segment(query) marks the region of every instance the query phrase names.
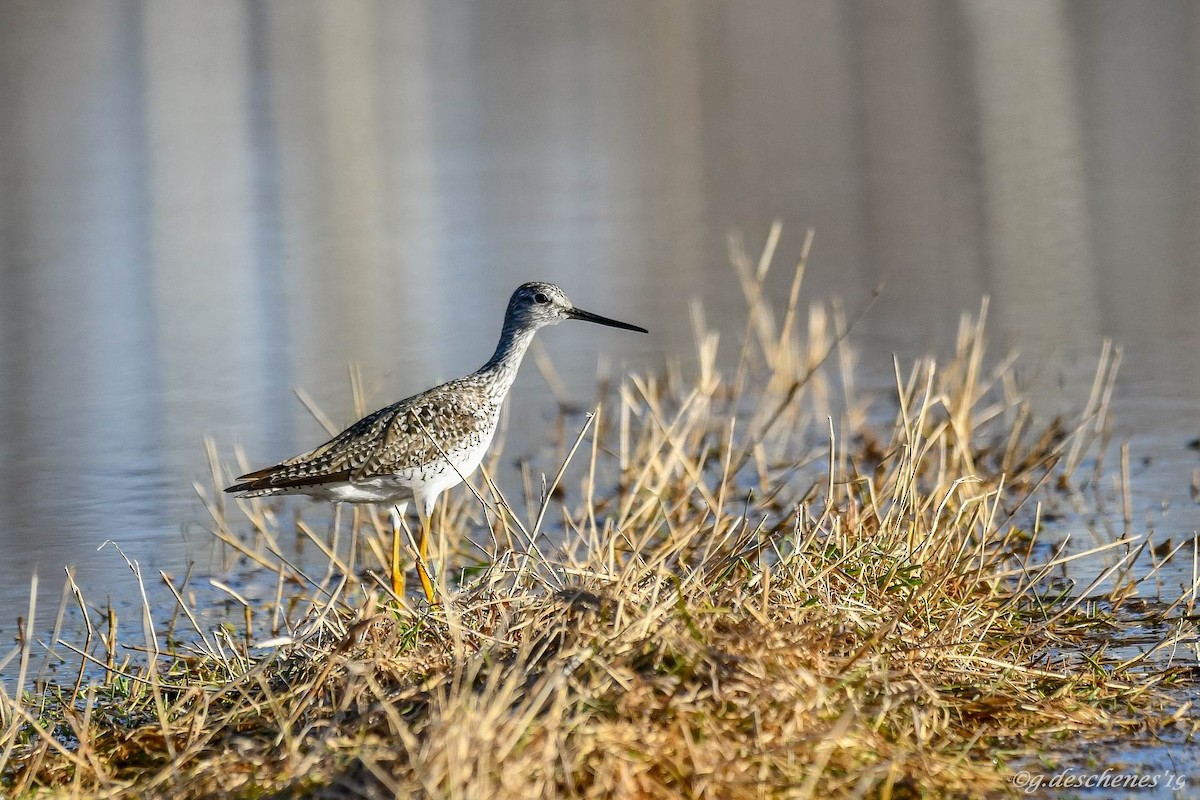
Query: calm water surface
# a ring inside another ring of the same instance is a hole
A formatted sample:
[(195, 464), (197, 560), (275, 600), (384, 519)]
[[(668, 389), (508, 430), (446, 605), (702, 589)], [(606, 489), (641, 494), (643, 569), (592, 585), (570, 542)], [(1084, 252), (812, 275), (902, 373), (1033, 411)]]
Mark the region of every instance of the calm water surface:
[[(867, 386), (888, 386), (891, 360), (945, 348), (960, 315), (992, 296), (991, 336), (1041, 366), (1037, 406), (1048, 413), (1082, 404), (1103, 337), (1125, 347), (1115, 435), (1130, 439), (1139, 525), (1178, 542), (1200, 529), (1200, 508), (1188, 492), (1200, 459), (1186, 444), (1200, 432), (1200, 6), (1191, 3), (1059, 2), (894, 3), (434, 2), (4, 2), (0, 10), (0, 634), (10, 639), (36, 570), (49, 607), (71, 563), (87, 596), (130, 603), (134, 587), (118, 554), (99, 545), (114, 539), (149, 572), (211, 565), (212, 546), (192, 481), (208, 482), (201, 437), (212, 436), (227, 463), (238, 444), (257, 465), (312, 447), (323, 433), (292, 394), (300, 386), (341, 423), (352, 419), (346, 365), (359, 365), (373, 407), (478, 367), (492, 350), (508, 292), (527, 278), (558, 281), (582, 307), (652, 327), (649, 337), (568, 324), (540, 336), (572, 399), (590, 402), (601, 357), (615, 370), (650, 369), (693, 352), (687, 299), (699, 296), (731, 349), (742, 326), (742, 300), (725, 258), (727, 231), (741, 229), (754, 249), (775, 217), (786, 223), (779, 264), (793, 262), (808, 226), (818, 232), (806, 289), (810, 301), (839, 296), (853, 309), (883, 280), (886, 290), (856, 334)], [(529, 364), (514, 390), (508, 454), (536, 454), (556, 405), (544, 381)], [(1183, 569), (1166, 576), (1167, 594), (1191, 578)]]

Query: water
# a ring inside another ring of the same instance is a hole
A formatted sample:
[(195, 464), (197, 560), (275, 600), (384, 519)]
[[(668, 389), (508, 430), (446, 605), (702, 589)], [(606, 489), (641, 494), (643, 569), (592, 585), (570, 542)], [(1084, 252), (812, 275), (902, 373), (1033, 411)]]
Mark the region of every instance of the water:
[[(1200, 529), (1200, 509), (1188, 491), (1200, 458), (1187, 444), (1200, 430), (1200, 7), (1187, 3), (1078, 2), (880, 3), (371, 3), (8, 2), (0, 5), (0, 610), (0, 637), (12, 636), (36, 570), (49, 608), (71, 563), (88, 597), (135, 601), (125, 564), (101, 543), (114, 539), (150, 573), (211, 562), (212, 545), (191, 482), (208, 482), (201, 437), (212, 436), (227, 461), (238, 444), (258, 466), (313, 446), (323, 433), (292, 394), (300, 386), (341, 423), (353, 419), (346, 369), (359, 364), (373, 408), (479, 366), (491, 352), (508, 292), (531, 277), (559, 282), (582, 307), (651, 327), (649, 337), (568, 324), (540, 336), (573, 400), (589, 403), (600, 358), (616, 370), (649, 369), (692, 351), (688, 298), (699, 297), (732, 350), (744, 308), (725, 257), (727, 231), (740, 228), (756, 249), (775, 217), (786, 223), (778, 264), (794, 262), (808, 226), (818, 232), (805, 294), (860, 306), (882, 280), (885, 291), (855, 335), (867, 386), (887, 386), (891, 360), (946, 347), (960, 315), (990, 294), (992, 339), (1025, 352), (1040, 410), (1051, 413), (1081, 405), (1103, 337), (1115, 338), (1126, 354), (1116, 398), (1117, 438), (1130, 438), (1138, 528), (1180, 541)], [(528, 364), (514, 391), (509, 455), (535, 454), (556, 405), (542, 377)], [(1190, 581), (1190, 567), (1162, 573), (1166, 595)], [(771, 290), (783, 292), (790, 268), (780, 268)]]

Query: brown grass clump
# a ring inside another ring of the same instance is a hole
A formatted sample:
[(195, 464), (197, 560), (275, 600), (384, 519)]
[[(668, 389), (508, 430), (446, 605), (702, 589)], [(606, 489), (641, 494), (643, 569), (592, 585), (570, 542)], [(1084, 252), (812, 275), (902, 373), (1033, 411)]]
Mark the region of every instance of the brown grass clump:
[[(113, 662), (114, 642), (100, 632), (81, 651), (106, 669), (95, 682), (0, 698), (0, 783), (12, 794), (207, 796), (662, 797), (897, 797), (1012, 793), (1006, 763), (1071, 733), (1091, 737), (1138, 730), (1173, 718), (1163, 684), (1181, 680), (1185, 671), (1142, 659), (1109, 659), (1091, 637), (1130, 625), (1116, 612), (1137, 584), (1109, 578), (1141, 552), (1122, 539), (1116, 564), (1082, 592), (1062, 592), (1051, 579), (1071, 557), (1036, 545), (1039, 501), (1071, 489), (1073, 473), (1105, 428), (1114, 365), (1106, 350), (1093, 395), (1078, 419), (1041, 426), (1017, 395), (1008, 362), (986, 370), (982, 324), (964, 322), (954, 359), (941, 369), (926, 361), (897, 376), (898, 404), (892, 425), (870, 424), (853, 391), (853, 355), (842, 345), (849, 324), (837, 310), (810, 309), (806, 343), (798, 333), (801, 263), (780, 318), (762, 292), (778, 229), (757, 264), (733, 250), (749, 309), (741, 355), (731, 377), (716, 371), (717, 336), (696, 316), (699, 367), (696, 379), (633, 377), (621, 385), (619, 402), (590, 414), (576, 439), (564, 443), (564, 470), (530, 484), (528, 521), (523, 521), (487, 479), (443, 509), (441, 607), (431, 611), (390, 595), (374, 571), (387, 560), (375, 538), (375, 517), (355, 515), (352, 543), (321, 544), (330, 562), (324, 579), (311, 581), (270, 547), (280, 531), (271, 506), (246, 502), (249, 525), (230, 523), (214, 501), (217, 536), (279, 574), (280, 595), (265, 608), (245, 603), (245, 629), (197, 630), (186, 648), (145, 630), (152, 656), (144, 667)], [(452, 547), (482, 529), (490, 544)], [(1159, 615), (1177, 620), (1179, 603)]]

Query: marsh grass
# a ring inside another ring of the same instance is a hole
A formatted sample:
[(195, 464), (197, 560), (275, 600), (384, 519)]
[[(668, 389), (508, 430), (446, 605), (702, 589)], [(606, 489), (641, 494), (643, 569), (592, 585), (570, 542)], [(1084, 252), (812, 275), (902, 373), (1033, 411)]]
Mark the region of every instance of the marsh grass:
[[(86, 641), (54, 646), (83, 664), (72, 686), (28, 681), (39, 646), (24, 638), (6, 660), (20, 665), (16, 691), (0, 694), (0, 781), (14, 795), (264, 796), (607, 797), (894, 797), (1011, 793), (1007, 765), (1064, 738), (1127, 735), (1176, 722), (1185, 714), (1166, 689), (1191, 680), (1197, 660), (1187, 646), (1196, 587), (1170, 605), (1145, 604), (1136, 621), (1119, 612), (1138, 597), (1140, 582), (1129, 569), (1146, 544), (1130, 533), (1086, 552), (1109, 557), (1088, 587), (1061, 583), (1063, 565), (1084, 554), (1041, 544), (1041, 507), (1100, 474), (1117, 353), (1105, 347), (1092, 393), (1075, 419), (1040, 420), (1018, 392), (1010, 358), (989, 365), (982, 320), (964, 319), (952, 359), (897, 367), (894, 413), (889, 424), (871, 423), (853, 385), (855, 362), (845, 339), (854, 322), (839, 307), (800, 309), (803, 260), (780, 304), (763, 290), (779, 235), (776, 227), (756, 260), (734, 240), (732, 258), (748, 311), (739, 355), (729, 375), (717, 370), (719, 338), (695, 309), (696, 368), (689, 378), (675, 365), (660, 376), (631, 376), (559, 443), (563, 469), (544, 475), (525, 469), (526, 498), (516, 508), (495, 487), (496, 462), (440, 506), (439, 609), (388, 592), (383, 519), (363, 509), (338, 515), (331, 535), (299, 523), (297, 531), (326, 561), (318, 572), (288, 561), (279, 542), (294, 526), (261, 500), (226, 506), (216, 491), (226, 476), (213, 453), (213, 486), (201, 487), (220, 546), (274, 581), (274, 599), (256, 603), (218, 582), (242, 613), (206, 629), (181, 579), (143, 575), (131, 560), (131, 581), (165, 581), (177, 603), (165, 627), (145, 600), (143, 616), (119, 642), (114, 613), (89, 606), (72, 581), (68, 597), (86, 621)], [(1152, 618), (1161, 636), (1148, 656), (1110, 657), (1105, 641)]]

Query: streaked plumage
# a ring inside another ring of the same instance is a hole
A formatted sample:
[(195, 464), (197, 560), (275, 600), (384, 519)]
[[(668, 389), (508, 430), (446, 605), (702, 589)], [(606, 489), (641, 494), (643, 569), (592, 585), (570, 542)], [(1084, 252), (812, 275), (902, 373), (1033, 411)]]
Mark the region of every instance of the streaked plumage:
[[(578, 319), (644, 332), (642, 328), (602, 317), (575, 308), (560, 288), (552, 284), (535, 282), (520, 285), (509, 301), (499, 343), (491, 359), (476, 372), (405, 399), (370, 414), (315, 449), (275, 465), (241, 476), (238, 483), (224, 490), (245, 497), (303, 494), (335, 502), (365, 502), (393, 504), (393, 587), (398, 591), (402, 588), (398, 576), (399, 522), (409, 501), (415, 501), (422, 520), (421, 560), (425, 555), (427, 521), (439, 494), (462, 481), (478, 467), (493, 437), (504, 400), (516, 376), (521, 361), (537, 329), (568, 319)], [(432, 588), (422, 564), (417, 566), (427, 598), (432, 602)]]
[(464, 476), (474, 470), (491, 440), (500, 414), (501, 403), (489, 395), (481, 372), (439, 386), (372, 413), (317, 448), (278, 464), (240, 477), (242, 482), (225, 490), (248, 497), (301, 493), (337, 502), (392, 502), (413, 497), (413, 486), (453, 479), (449, 486), (460, 482), (454, 467)]

